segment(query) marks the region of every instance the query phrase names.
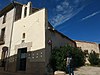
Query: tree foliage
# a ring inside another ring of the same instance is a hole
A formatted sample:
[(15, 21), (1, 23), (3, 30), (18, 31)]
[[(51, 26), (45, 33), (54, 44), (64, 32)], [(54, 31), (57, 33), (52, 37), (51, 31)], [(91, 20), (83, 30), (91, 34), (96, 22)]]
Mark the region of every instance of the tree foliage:
[(84, 55), (84, 54), (81, 49), (73, 47), (69, 45), (67, 45), (59, 48), (55, 48), (52, 50), (50, 63), (52, 68), (53, 68), (54, 71), (59, 70), (65, 71), (66, 69), (66, 60), (63, 59), (66, 59), (67, 55), (67, 52), (69, 52), (72, 56), (74, 60), (74, 67), (79, 67), (83, 65), (84, 65), (85, 61), (84, 58), (85, 60)]
[(94, 66), (95, 65), (99, 65), (100, 63), (99, 54), (98, 54), (94, 52), (93, 52), (89, 54), (89, 59), (88, 59), (90, 63), (90, 64)]
[(80, 48), (72, 47), (68, 45), (67, 47), (67, 51), (69, 51), (73, 58), (74, 62), (74, 67), (79, 67), (84, 65), (85, 63), (85, 57), (84, 53)]

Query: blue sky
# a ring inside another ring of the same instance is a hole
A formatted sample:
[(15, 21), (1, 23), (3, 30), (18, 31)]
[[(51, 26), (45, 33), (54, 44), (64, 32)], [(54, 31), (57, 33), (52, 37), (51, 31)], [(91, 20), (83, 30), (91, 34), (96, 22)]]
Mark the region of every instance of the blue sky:
[[(71, 38), (72, 39), (76, 40), (80, 40), (94, 42), (100, 43), (100, 0), (15, 0), (22, 3), (28, 3), (26, 2), (31, 1), (33, 5), (33, 7), (43, 8), (44, 6), (48, 11), (48, 18), (49, 22), (53, 25), (53, 27), (65, 35)], [(5, 6), (10, 3), (11, 0), (0, 0), (0, 10)]]

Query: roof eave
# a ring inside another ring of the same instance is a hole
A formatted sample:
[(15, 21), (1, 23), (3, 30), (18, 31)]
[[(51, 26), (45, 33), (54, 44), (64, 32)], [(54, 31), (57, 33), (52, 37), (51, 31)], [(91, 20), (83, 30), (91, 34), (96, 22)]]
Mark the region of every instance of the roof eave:
[(13, 3), (15, 4), (11, 3), (9, 4), (0, 11), (0, 17), (4, 14), (8, 12), (10, 10), (14, 8), (14, 4), (16, 6), (17, 5), (22, 5), (20, 6), (24, 5), (18, 2), (13, 1), (15, 2)]

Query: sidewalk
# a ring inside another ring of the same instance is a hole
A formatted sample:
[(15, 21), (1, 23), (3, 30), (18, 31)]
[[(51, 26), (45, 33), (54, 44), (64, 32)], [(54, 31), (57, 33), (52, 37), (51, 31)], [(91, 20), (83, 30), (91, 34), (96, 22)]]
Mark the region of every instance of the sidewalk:
[(32, 75), (34, 74), (25, 73), (17, 72), (17, 73), (5, 72), (0, 72), (0, 75)]
[[(84, 66), (82, 67), (77, 69), (77, 71), (74, 71), (74, 74), (77, 75), (100, 75), (100, 67), (96, 67), (88, 66)], [(68, 75), (67, 73), (66, 75)]]

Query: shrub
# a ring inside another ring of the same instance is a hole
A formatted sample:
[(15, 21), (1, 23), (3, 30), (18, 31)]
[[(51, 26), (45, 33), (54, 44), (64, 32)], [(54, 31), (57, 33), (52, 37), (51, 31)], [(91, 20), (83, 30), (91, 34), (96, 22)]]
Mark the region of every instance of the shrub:
[(80, 48), (72, 47), (68, 45), (67, 46), (67, 51), (69, 51), (72, 56), (74, 60), (74, 67), (79, 67), (84, 65), (85, 63), (85, 57), (84, 53)]
[(59, 70), (63, 70), (64, 72), (66, 65), (65, 66), (66, 61), (65, 63), (64, 59), (66, 56), (66, 48), (64, 47), (60, 47), (62, 48), (54, 48), (52, 51), (51, 55), (51, 59), (50, 63), (52, 68), (53, 68), (54, 71)]
[(98, 54), (94, 52), (93, 52), (89, 54), (89, 59), (88, 59), (91, 65), (96, 66), (94, 65), (99, 65), (100, 63), (99, 54)]
[(59, 48), (55, 48), (52, 50), (50, 63), (52, 68), (53, 68), (54, 71), (59, 70), (66, 71), (66, 60), (63, 59), (66, 59), (67, 53), (68, 52), (71, 54), (74, 60), (73, 59), (74, 63), (74, 67), (79, 67), (83, 65), (84, 65), (85, 61), (84, 54), (81, 49), (73, 47), (69, 45), (67, 45)]

